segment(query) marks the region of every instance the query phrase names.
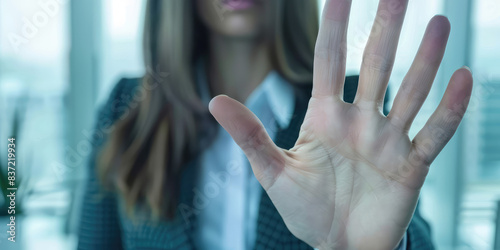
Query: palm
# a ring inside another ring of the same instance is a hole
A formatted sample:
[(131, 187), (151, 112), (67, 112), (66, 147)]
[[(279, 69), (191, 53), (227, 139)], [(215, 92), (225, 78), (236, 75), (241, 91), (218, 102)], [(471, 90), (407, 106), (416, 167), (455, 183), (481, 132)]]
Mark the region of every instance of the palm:
[(248, 157), (257, 178), (268, 194), (290, 231), (296, 236), (312, 246), (327, 249), (393, 249), (400, 241), (410, 221), (430, 164), (453, 135), (465, 111), (472, 86), (472, 80), (469, 70), (459, 69), (452, 77), (442, 101), (427, 123), (412, 141), (406, 134), (427, 95), (435, 76), (444, 52), (449, 32), (449, 24), (444, 17), (436, 17), (431, 20), (417, 55), (396, 97), (392, 110), (387, 117), (381, 114), (380, 110), (392, 66), (406, 7), (408, 1), (401, 1), (400, 11), (392, 12), (388, 19), (380, 13), (387, 13), (391, 0), (381, 0), (375, 24), (383, 23), (381, 18), (387, 19), (383, 26), (377, 27), (377, 35), (372, 34), (365, 50), (360, 76), (358, 92), (353, 104), (346, 103), (341, 99), (345, 74), (345, 47), (347, 22), (350, 5), (347, 0), (329, 0), (326, 5), (316, 47), (312, 97), (295, 146), (289, 150), (280, 149), (273, 143), (256, 117), (241, 104), (225, 96), (215, 97), (210, 106), (210, 110), (217, 120), (231, 135)]
[[(423, 182), (427, 168), (421, 166), (417, 172), (400, 166), (406, 163), (411, 147), (411, 142), (406, 134), (391, 125), (382, 114), (362, 110), (353, 105), (337, 102), (331, 99), (319, 99), (313, 98), (295, 146), (287, 152), (286, 167), (267, 190), (268, 194), (277, 208), (292, 233), (316, 240), (308, 243), (314, 246), (326, 245), (345, 249), (349, 238), (365, 239), (355, 246), (357, 250), (363, 248), (361, 244), (369, 239), (377, 239), (381, 249), (387, 249), (400, 239), (410, 218), (418, 196), (418, 190)], [(379, 241), (384, 238), (377, 234), (391, 232), (396, 236), (386, 242)], [(417, 178), (405, 178), (409, 174), (413, 175)], [(374, 249), (372, 242), (368, 247)]]

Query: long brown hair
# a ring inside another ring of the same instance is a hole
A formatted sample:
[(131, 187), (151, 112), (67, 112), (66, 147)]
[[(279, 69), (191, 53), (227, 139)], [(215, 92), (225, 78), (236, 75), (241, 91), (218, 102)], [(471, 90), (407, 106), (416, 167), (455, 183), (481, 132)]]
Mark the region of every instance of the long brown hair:
[[(115, 126), (99, 156), (98, 167), (99, 177), (105, 186), (115, 189), (124, 199), (127, 211), (131, 212), (137, 203), (145, 203), (155, 216), (163, 215), (171, 219), (175, 214), (178, 198), (181, 175), (186, 162), (195, 157), (206, 145), (199, 140), (213, 121), (196, 90), (193, 67), (197, 59), (206, 53), (207, 31), (202, 25), (195, 12), (194, 0), (148, 0), (146, 10), (143, 43), (145, 65), (148, 70), (142, 80), (143, 86), (150, 86), (145, 93), (145, 98), (138, 105), (116, 122)], [(316, 1), (308, 0), (272, 0), (274, 25), (268, 28), (268, 37), (271, 47), (270, 55), (274, 68), (293, 85), (312, 84), (314, 46), (318, 30), (318, 10)]]

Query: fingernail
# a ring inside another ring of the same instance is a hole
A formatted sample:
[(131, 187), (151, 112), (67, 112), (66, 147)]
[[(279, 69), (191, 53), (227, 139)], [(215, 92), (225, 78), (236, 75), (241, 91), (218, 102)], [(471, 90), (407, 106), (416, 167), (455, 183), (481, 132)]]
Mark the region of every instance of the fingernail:
[(462, 68), (466, 69), (472, 73), (471, 69), (467, 66), (465, 65), (460, 68)]

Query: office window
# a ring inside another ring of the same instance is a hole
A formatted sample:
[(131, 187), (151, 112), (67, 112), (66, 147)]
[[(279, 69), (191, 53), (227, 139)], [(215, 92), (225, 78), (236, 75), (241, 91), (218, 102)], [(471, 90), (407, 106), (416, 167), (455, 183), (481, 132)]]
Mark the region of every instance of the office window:
[[(18, 117), (16, 148), (16, 177), (21, 184), (16, 197), (18, 207), (22, 213), (18, 216), (20, 225), (17, 229), (18, 235), (24, 236), (15, 244), (21, 249), (36, 249), (42, 244), (51, 246), (51, 249), (68, 249), (66, 242), (62, 241), (65, 218), (69, 203), (68, 190), (64, 188), (64, 181), (50, 168), (52, 161), (62, 161), (65, 141), (64, 97), (68, 87), (68, 51), (69, 47), (68, 30), (69, 1), (43, 0), (17, 0), (15, 1), (0, 1), (0, 141), (6, 142), (13, 130), (14, 116)], [(1, 231), (2, 244), (6, 243), (6, 231)], [(7, 143), (0, 143), (1, 152), (6, 152)], [(1, 217), (0, 224), (4, 225), (5, 217)], [(3, 153), (0, 157), (2, 161), (6, 161)], [(4, 172), (5, 164), (0, 164)]]
[(102, 84), (99, 88), (99, 93), (98, 102), (102, 102), (102, 100), (107, 98), (110, 90), (117, 82), (122, 77), (139, 77), (144, 74), (142, 52), (142, 35), (144, 14), (144, 10), (146, 1), (142, 0), (110, 0), (103, 2), (103, 13), (102, 58), (102, 74), (100, 77)]
[(472, 34), (470, 44), (470, 58), (474, 79), (474, 87), (464, 128), (464, 142), (462, 146), (465, 158), (465, 179), (467, 183), (467, 187), (465, 191), (461, 219), (460, 235), (462, 240), (462, 245), (467, 246), (471, 249), (493, 249), (495, 228), (500, 226), (495, 224), (497, 202), (500, 198), (500, 135), (500, 71), (500, 48), (497, 43), (500, 39), (500, 2), (495, 0), (477, 0), (472, 2), (472, 9), (471, 28)]
[(479, 0), (473, 2), (472, 29), (473, 35), (471, 41), (471, 63), (474, 70), (475, 87), (473, 96), (471, 99), (471, 108), (468, 113), (470, 117), (467, 132), (469, 137), (477, 147), (470, 147), (475, 149), (474, 155), (471, 155), (471, 160), (476, 167), (471, 170), (470, 180), (491, 180), (500, 178), (500, 132), (499, 128), (500, 120), (500, 73), (498, 70), (500, 67), (500, 47), (497, 45), (500, 38), (500, 2), (493, 0)]

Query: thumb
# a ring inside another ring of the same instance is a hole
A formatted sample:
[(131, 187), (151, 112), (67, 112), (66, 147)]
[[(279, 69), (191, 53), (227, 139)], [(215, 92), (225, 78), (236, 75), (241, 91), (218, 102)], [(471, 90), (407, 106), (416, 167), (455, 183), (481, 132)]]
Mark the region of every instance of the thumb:
[(276, 146), (267, 133), (264, 127), (257, 117), (247, 108), (236, 100), (224, 95), (219, 95), (211, 100), (209, 106), (209, 110), (221, 126), (225, 129), (244, 152), (248, 159), (255, 175), (265, 190), (272, 186), (276, 178), (285, 165), (285, 152)]

